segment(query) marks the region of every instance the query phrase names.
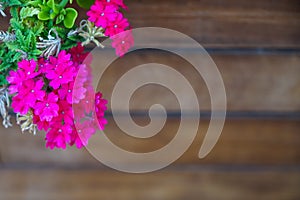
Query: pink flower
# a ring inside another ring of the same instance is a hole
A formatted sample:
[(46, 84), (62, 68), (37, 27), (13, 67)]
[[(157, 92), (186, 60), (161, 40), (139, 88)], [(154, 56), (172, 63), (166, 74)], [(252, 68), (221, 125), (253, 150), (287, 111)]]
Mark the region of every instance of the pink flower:
[(58, 116), (54, 119), (52, 121), (63, 124), (67, 124), (71, 126), (74, 124), (74, 117), (72, 107), (72, 105), (65, 101), (62, 100), (58, 102), (59, 108)]
[(39, 116), (33, 114), (33, 121), (35, 125), (36, 123), (38, 130), (42, 130), (47, 131), (50, 127), (50, 123), (46, 121), (41, 121)]
[(85, 112), (86, 113), (88, 114), (94, 111), (95, 95), (93, 88), (86, 88), (88, 89), (86, 93), (85, 98), (81, 100), (80, 104)]
[(36, 73), (37, 68), (37, 64), (33, 59), (29, 61), (27, 60), (23, 60), (18, 63), (18, 68), (22, 70), (26, 73), (27, 77), (27, 79), (30, 79), (35, 77), (40, 74), (37, 71)]
[(63, 84), (59, 90), (58, 88), (58, 92), (60, 100), (65, 100), (70, 104), (72, 104), (72, 96), (73, 92), (74, 82), (71, 82), (67, 84)]
[(35, 113), (34, 111), (35, 114), (40, 116), (41, 121), (46, 121), (50, 122), (53, 118), (54, 117), (58, 116), (59, 107), (57, 103), (58, 101), (58, 96), (56, 95), (52, 92), (45, 97), (43, 101), (37, 102), (34, 109)]
[(99, 27), (106, 28), (109, 22), (114, 21), (117, 17), (117, 7), (113, 5), (106, 5), (102, 2), (104, 1), (96, 1), (94, 5), (91, 6), (90, 11), (87, 12), (87, 16), (89, 16), (88, 20), (95, 23), (95, 25)]
[(50, 57), (50, 62), (48, 63), (48, 67), (46, 73), (46, 79), (47, 77), (50, 81), (50, 85), (54, 89), (58, 89), (62, 84), (66, 84), (74, 80), (74, 78), (76, 74), (74, 67), (72, 67), (73, 63), (70, 60), (70, 54), (66, 54), (66, 53), (67, 52), (64, 51), (60, 52), (57, 59), (53, 58), (55, 57)]
[(22, 82), (26, 79), (26, 75), (24, 71), (23, 70), (19, 70), (15, 71), (11, 70), (9, 73), (9, 77), (8, 75), (7, 80), (10, 84), (9, 89), (9, 93), (12, 94), (16, 93), (18, 92), (20, 87), (22, 86)]
[(131, 30), (128, 30), (111, 37), (112, 41), (112, 48), (113, 46), (116, 50), (116, 54), (121, 57), (126, 53), (127, 53), (130, 48), (134, 45), (134, 41), (133, 37), (132, 32)]
[(36, 72), (36, 67), (37, 69), (36, 62), (33, 60), (29, 60), (31, 61), (25, 60), (23, 60), (18, 63), (18, 70), (16, 71), (11, 71), (10, 70), (9, 75), (7, 78), (8, 82), (10, 83), (9, 92), (11, 94), (17, 93), (22, 85), (23, 81), (34, 78), (38, 75), (39, 75), (39, 72)]
[(129, 23), (127, 19), (123, 17), (123, 16), (120, 12), (117, 17), (114, 21), (109, 22), (106, 28), (105, 35), (110, 36), (112, 36), (124, 31), (129, 25)]
[(26, 100), (25, 102), (23, 96), (19, 95), (17, 95), (12, 98), (12, 102), (11, 105), (15, 113), (20, 113), (22, 115), (26, 115), (28, 112), (30, 108), (30, 105), (26, 103)]
[(107, 124), (107, 120), (104, 117), (105, 111), (107, 110), (107, 106), (106, 106), (108, 102), (104, 98), (103, 100), (102, 95), (99, 91), (95, 96), (95, 110), (98, 123), (97, 123), (100, 130), (104, 130), (104, 126)]
[(39, 60), (38, 58), (38, 68), (40, 69), (38, 69), (40, 73), (44, 74), (47, 70), (47, 62), (44, 58), (40, 58)]
[(71, 142), (71, 138), (72, 128), (71, 126), (66, 124), (64, 125), (63, 125), (59, 123), (54, 125), (53, 125), (49, 132), (46, 135), (46, 147), (52, 149), (56, 148), (55, 147), (59, 148), (66, 149), (66, 145)]
[(33, 79), (25, 80), (19, 92), (19, 96), (20, 96), (23, 98), (24, 104), (28, 104), (29, 106), (33, 108), (36, 102), (36, 101), (40, 100), (44, 100), (43, 99), (45, 95), (45, 91), (42, 90), (42, 89), (44, 85), (44, 81), (42, 80), (41, 79), (35, 82)]
[(74, 84), (72, 96), (73, 100), (73, 103), (79, 103), (80, 101), (81, 100), (85, 98), (86, 93), (87, 89), (82, 86), (84, 85), (80, 82), (75, 81), (77, 82)]
[(75, 143), (77, 148), (81, 148), (88, 145), (88, 141), (90, 138), (95, 132), (96, 131), (90, 123), (89, 121), (85, 121), (85, 122), (76, 123), (76, 128), (72, 135), (72, 141), (71, 145)]
[(71, 53), (72, 60), (73, 62), (78, 64), (78, 65), (83, 63), (83, 62), (87, 56), (89, 54), (84, 52), (84, 47), (80, 44), (82, 43), (78, 43), (77, 46), (74, 47), (69, 50), (70, 55)]

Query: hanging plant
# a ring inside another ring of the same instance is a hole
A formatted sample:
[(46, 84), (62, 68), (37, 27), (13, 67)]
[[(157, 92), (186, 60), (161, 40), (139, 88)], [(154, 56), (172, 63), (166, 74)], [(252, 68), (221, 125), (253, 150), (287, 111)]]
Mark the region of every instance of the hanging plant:
[[(86, 146), (90, 137), (95, 133), (97, 128), (103, 130), (107, 122), (104, 116), (107, 102), (100, 92), (96, 93), (92, 85), (90, 66), (83, 62), (87, 55), (83, 47), (91, 43), (103, 48), (100, 41), (108, 37), (113, 40), (112, 46), (116, 48), (116, 53), (122, 57), (133, 44), (133, 38), (127, 34), (121, 39), (114, 36), (130, 28), (128, 21), (119, 10), (126, 7), (122, 0), (77, 0), (76, 2), (79, 6), (88, 10), (87, 15), (88, 19), (75, 24), (79, 12), (71, 6), (75, 3), (71, 0), (4, 0), (0, 1), (0, 15), (6, 18), (8, 9), (11, 17), (9, 29), (0, 31), (0, 114), (3, 119), (3, 125), (7, 128), (11, 126), (9, 110), (13, 111), (16, 115), (17, 123), (21, 128), (22, 132), (26, 131), (35, 134), (42, 129), (46, 132), (46, 146), (51, 149), (58, 148), (64, 148), (74, 145), (78, 148)], [(78, 116), (74, 117), (74, 111), (72, 107), (75, 103), (82, 106)], [(82, 126), (84, 131), (77, 128)], [(128, 40), (124, 46), (124, 39)], [(78, 75), (80, 70), (80, 78)]]

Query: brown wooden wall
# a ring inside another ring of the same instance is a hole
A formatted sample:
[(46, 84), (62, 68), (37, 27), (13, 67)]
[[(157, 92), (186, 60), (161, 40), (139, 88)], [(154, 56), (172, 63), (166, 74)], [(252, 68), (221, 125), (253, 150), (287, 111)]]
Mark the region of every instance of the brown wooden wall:
[[(300, 0), (251, 0), (188, 0), (184, 1), (174, 0), (125, 0), (130, 11), (127, 15), (133, 27), (147, 27), (151, 26), (169, 28), (185, 33), (203, 45), (213, 58), (223, 77), (228, 99), (228, 116), (220, 139), (211, 153), (205, 159), (199, 160), (197, 155), (209, 122), (210, 100), (204, 83), (189, 64), (176, 56), (160, 51), (142, 51), (131, 54), (113, 63), (99, 87), (103, 90), (105, 97), (110, 98), (112, 88), (120, 76), (133, 67), (144, 63), (157, 62), (171, 66), (187, 77), (196, 91), (203, 116), (197, 136), (192, 145), (184, 155), (168, 168), (154, 173), (135, 175), (117, 172), (102, 165), (85, 150), (69, 149), (65, 151), (44, 149), (44, 133), (40, 133), (36, 136), (21, 133), (17, 127), (9, 129), (0, 128), (0, 199), (22, 199), (26, 200), (55, 199), (131, 199), (159, 199), (163, 200), (200, 199), (252, 199), (300, 199), (300, 52)], [(143, 124), (149, 122), (146, 111), (153, 103), (162, 103), (173, 115), (167, 122), (163, 130), (156, 136), (148, 140), (139, 140), (128, 137), (118, 129), (112, 118), (108, 115), (109, 123), (107, 129), (110, 139), (120, 146), (132, 151), (145, 152), (160, 148), (172, 140), (179, 123), (179, 104), (165, 88), (150, 86), (143, 88), (133, 96), (130, 106), (137, 122)], [(176, 42), (170, 37), (165, 37), (167, 45), (176, 47)], [(8, 23), (1, 19), (0, 26), (4, 30)], [(197, 54), (190, 49), (191, 57)]]

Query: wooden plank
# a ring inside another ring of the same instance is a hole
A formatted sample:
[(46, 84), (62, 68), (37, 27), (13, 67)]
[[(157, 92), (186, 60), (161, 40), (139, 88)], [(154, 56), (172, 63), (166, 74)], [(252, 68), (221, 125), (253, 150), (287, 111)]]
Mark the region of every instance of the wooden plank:
[(255, 199), (276, 200), (287, 199), (285, 200), (300, 199), (300, 193), (299, 189), (300, 181), (300, 171), (294, 171), (217, 171), (211, 170), (189, 171), (164, 171), (141, 175), (136, 175), (120, 173), (112, 171), (86, 170), (34, 170), (0, 170), (0, 189), (1, 199), (10, 200), (18, 199), (23, 200), (33, 200), (37, 199), (50, 200), (62, 199), (67, 200), (72, 200), (87, 199), (91, 200), (102, 199), (113, 199), (131, 200), (140, 199), (151, 200), (155, 199), (160, 200), (179, 200), (186, 199), (195, 200), (201, 199), (238, 200), (242, 199), (249, 200)]
[[(189, 35), (206, 47), (299, 47), (300, 43), (297, 35), (299, 35), (300, 9), (299, 1), (294, 0), (280, 1), (274, 1), (270, 4), (268, 0), (241, 1), (235, 0), (231, 0), (224, 2), (216, 0), (213, 1), (209, 0), (200, 1), (194, 0), (190, 0), (182, 2), (177, 0), (157, 1), (144, 0), (135, 2), (128, 1), (130, 11), (128, 15), (133, 27), (138, 27), (153, 26), (173, 29)], [(171, 44), (175, 45), (179, 42), (169, 36), (166, 38)]]
[[(212, 58), (219, 70), (223, 79), (227, 97), (227, 105), (229, 111), (288, 111), (300, 111), (300, 81), (299, 77), (300, 71), (300, 55), (229, 55), (224, 55), (212, 55)], [(101, 78), (99, 84), (99, 88), (110, 102), (112, 92), (118, 80), (130, 70), (142, 64), (157, 63), (168, 66), (176, 70), (188, 80), (196, 93), (201, 110), (211, 110), (211, 102), (207, 87), (202, 77), (194, 68), (190, 63), (176, 55), (162, 51), (149, 51), (145, 50), (133, 52), (124, 57), (117, 60), (110, 65)], [(179, 104), (174, 94), (166, 88), (155, 84), (149, 84), (138, 89), (134, 94), (130, 100), (130, 109), (135, 110), (148, 110), (151, 105), (158, 103), (163, 105), (167, 110), (174, 111), (180, 110)], [(146, 75), (163, 81), (167, 78), (172, 85), (176, 85), (177, 91), (176, 95), (184, 97), (184, 103), (188, 102), (192, 102), (192, 95), (186, 95), (186, 87), (178, 83), (178, 79), (173, 77), (159, 76), (161, 71), (152, 69), (150, 64)], [(93, 62), (94, 74), (100, 74), (96, 72), (105, 67), (102, 63), (106, 63), (106, 51), (93, 51), (94, 62)], [(211, 91), (214, 98), (221, 99), (217, 84), (214, 83), (210, 86), (215, 89)], [(204, 56), (198, 66), (214, 67), (205, 56)], [(126, 96), (128, 89), (134, 85), (130, 82), (122, 85), (124, 96)], [(187, 54), (192, 58), (197, 58), (202, 55), (196, 52), (191, 52)], [(205, 77), (210, 80), (215, 80), (217, 76), (212, 73)], [(124, 106), (114, 106), (118, 110), (123, 110)], [(124, 101), (121, 98), (119, 103)], [(101, 77), (95, 77), (96, 80)], [(194, 110), (198, 108), (195, 105)], [(217, 106), (221, 105), (220, 101)], [(137, 75), (136, 79), (140, 79)]]
[[(173, 29), (189, 35), (201, 43), (204, 47), (254, 47), (299, 48), (300, 44), (299, 33), (300, 35), (300, 5), (298, 0), (276, 0), (271, 3), (267, 0), (240, 1), (236, 0), (228, 0), (224, 2), (216, 0), (189, 0), (185, 1), (173, 0), (166, 0), (162, 1), (156, 0), (142, 0), (138, 1), (126, 1), (130, 10), (126, 14), (133, 28), (154, 26)], [(6, 29), (9, 20), (1, 18), (0, 29)], [(168, 35), (167, 39), (171, 45), (175, 45), (179, 42)], [(81, 10), (79, 20), (85, 17), (86, 11)]]
[[(282, 120), (227, 120), (221, 136), (217, 144), (209, 155), (204, 159), (200, 160), (197, 156), (209, 123), (207, 120), (201, 120), (199, 129), (196, 137), (192, 145), (174, 165), (193, 164), (261, 164), (265, 165), (278, 164), (300, 164), (300, 152), (299, 148), (300, 142), (300, 125), (299, 121)], [(77, 167), (82, 166), (101, 166), (101, 163), (96, 160), (85, 150), (78, 150), (75, 148), (70, 148), (64, 151), (60, 150), (51, 151), (44, 147), (44, 133), (39, 133), (36, 137), (29, 134), (21, 134), (16, 126), (10, 129), (5, 129), (1, 127), (0, 132), (1, 142), (0, 140), (1, 163), (5, 165), (56, 166), (73, 166)], [(126, 150), (139, 153), (144, 152), (150, 152), (161, 148), (170, 142), (175, 135), (180, 122), (179, 119), (173, 118), (168, 119), (166, 124), (162, 130), (152, 138), (146, 139), (139, 139), (130, 137), (120, 130), (112, 119), (108, 118), (109, 123), (106, 129), (105, 133), (113, 143)], [(141, 125), (149, 123), (148, 119), (139, 117), (134, 119)], [(191, 130), (186, 130), (186, 134), (191, 134)], [(144, 163), (150, 163), (146, 159)]]

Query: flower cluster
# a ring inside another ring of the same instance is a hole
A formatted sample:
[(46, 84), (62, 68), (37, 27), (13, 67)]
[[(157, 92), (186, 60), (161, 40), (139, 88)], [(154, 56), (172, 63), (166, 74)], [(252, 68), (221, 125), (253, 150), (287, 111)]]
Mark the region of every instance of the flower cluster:
[[(129, 22), (120, 11), (120, 8), (127, 8), (123, 2), (123, 0), (96, 0), (94, 4), (90, 8), (90, 9), (87, 13), (88, 17), (89, 16), (88, 20), (95, 23), (95, 25), (104, 29), (105, 31), (105, 35), (111, 38), (114, 44), (113, 47), (116, 48), (117, 55), (122, 56), (127, 52), (129, 48), (133, 46), (133, 42), (134, 42), (131, 31), (126, 31), (129, 27)], [(123, 31), (127, 32), (125, 34), (121, 34), (125, 32)], [(119, 43), (118, 45), (115, 43)]]
[[(38, 61), (30, 60), (23, 60), (19, 62), (17, 71), (11, 71), (7, 79), (10, 84), (9, 90), (10, 94), (14, 95), (12, 99), (12, 107), (17, 114), (26, 115), (32, 112), (33, 121), (37, 126), (39, 130), (44, 130), (47, 132), (46, 137), (46, 146), (50, 148), (61, 148), (65, 149), (67, 145), (75, 145), (79, 148), (86, 146), (90, 137), (96, 132), (98, 126), (102, 131), (107, 122), (104, 117), (107, 101), (103, 99), (101, 93), (95, 94), (94, 90), (91, 84), (91, 73), (88, 66), (82, 63), (86, 55), (83, 52), (81, 45), (77, 47), (73, 48), (68, 52), (62, 50), (57, 57), (51, 56), (48, 61), (41, 57)], [(78, 104), (77, 109), (80, 113), (73, 110), (74, 104)]]
[[(0, 16), (6, 17), (5, 11), (10, 11), (10, 25), (8, 30), (0, 30), (0, 115), (3, 119), (3, 125), (7, 128), (11, 126), (9, 111), (11, 107), (16, 114), (16, 120), (22, 131), (36, 134), (38, 129), (46, 132), (46, 146), (51, 149), (58, 148), (64, 149), (68, 146), (75, 146), (79, 148), (86, 146), (90, 138), (98, 129), (103, 130), (107, 122), (104, 117), (107, 101), (103, 98), (101, 93), (96, 93), (92, 85), (91, 57), (84, 53), (84, 46), (93, 43), (99, 47), (104, 47), (101, 42), (106, 38), (110, 38), (118, 56), (123, 56), (133, 46), (134, 42), (129, 23), (122, 13), (122, 9), (127, 9), (122, 0), (34, 0), (30, 1), (20, 0), (0, 0)], [(88, 9), (87, 18), (76, 24), (79, 14), (78, 7)], [(74, 6), (75, 2), (78, 6)]]

